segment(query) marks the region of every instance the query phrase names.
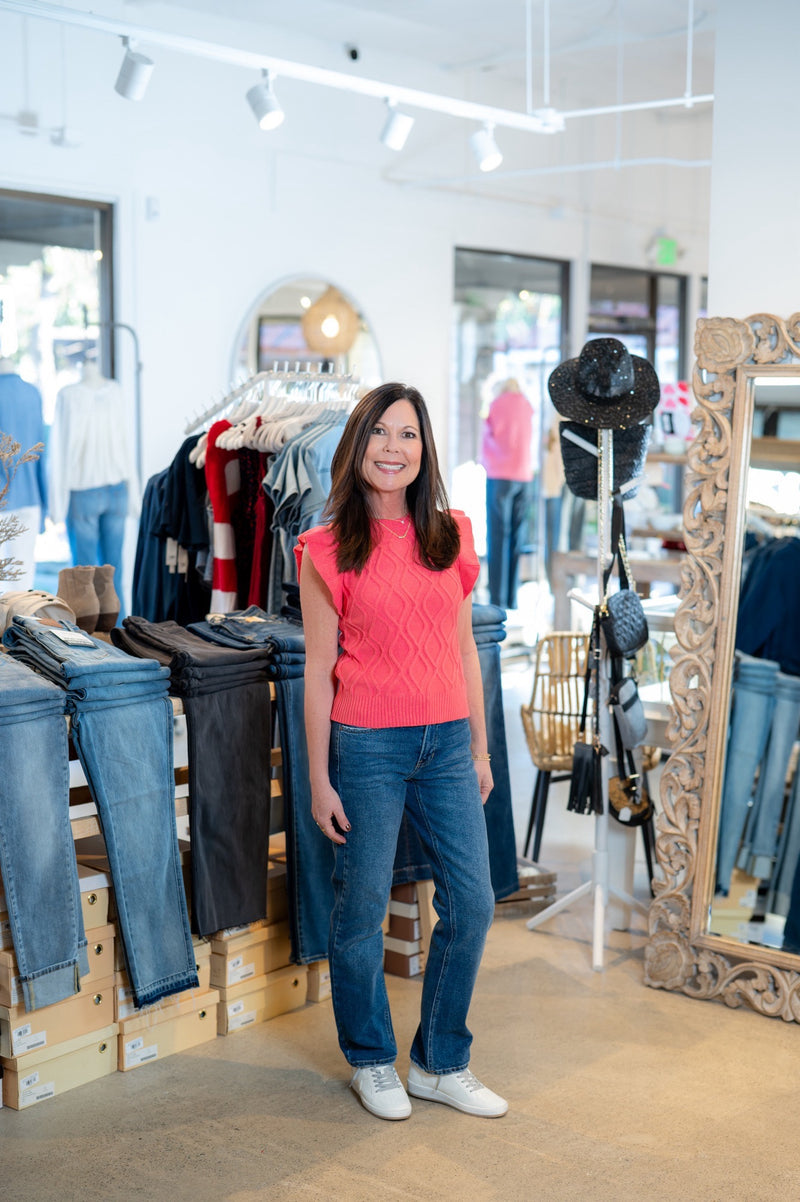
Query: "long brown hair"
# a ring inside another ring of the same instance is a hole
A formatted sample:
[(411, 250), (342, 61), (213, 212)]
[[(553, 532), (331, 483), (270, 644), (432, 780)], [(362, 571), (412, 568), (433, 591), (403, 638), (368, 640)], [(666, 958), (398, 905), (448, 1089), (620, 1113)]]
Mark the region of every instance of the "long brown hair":
[(373, 546), (374, 529), (368, 503), (369, 488), (363, 474), (362, 465), (372, 430), (386, 410), (396, 401), (406, 400), (413, 406), (419, 422), (423, 448), (419, 474), (406, 491), (408, 509), (414, 521), (419, 558), (424, 565), (433, 570), (443, 570), (454, 564), (460, 549), (460, 535), (454, 518), (450, 515), (446, 490), (440, 473), (430, 420), (425, 401), (417, 389), (396, 381), (375, 387), (360, 400), (349, 417), (331, 463), (332, 488), (323, 514), (330, 519), (337, 543), (337, 566), (340, 571), (363, 570)]

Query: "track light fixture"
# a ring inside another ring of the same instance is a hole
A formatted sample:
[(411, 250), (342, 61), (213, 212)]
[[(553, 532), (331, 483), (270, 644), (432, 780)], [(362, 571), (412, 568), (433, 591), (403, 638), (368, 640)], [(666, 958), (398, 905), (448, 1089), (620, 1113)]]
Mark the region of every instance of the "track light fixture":
[(483, 172), (489, 172), (494, 170), (502, 163), (503, 157), (494, 138), (494, 124), (487, 122), (471, 135), (470, 142), (478, 167)]
[(246, 99), (256, 118), (261, 129), (265, 131), (275, 129), (283, 122), (285, 115), (274, 93), (272, 78), (272, 72), (263, 69), (261, 82), (251, 87), (246, 94)]
[(125, 48), (125, 53), (114, 87), (116, 92), (125, 99), (139, 101), (144, 97), (149, 81), (154, 69), (154, 61), (134, 48), (135, 44), (129, 37), (123, 37), (122, 41)]
[(398, 110), (396, 106), (396, 101), (386, 98), (387, 116), (380, 136), (380, 140), (388, 149), (399, 151), (403, 148), (414, 124), (415, 118)]

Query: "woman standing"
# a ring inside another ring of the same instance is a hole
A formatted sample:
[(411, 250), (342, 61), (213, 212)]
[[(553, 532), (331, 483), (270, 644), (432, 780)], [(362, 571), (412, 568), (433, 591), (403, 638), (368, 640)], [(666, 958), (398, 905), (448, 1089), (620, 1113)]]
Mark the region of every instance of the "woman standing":
[(384, 979), (382, 926), (389, 898), (398, 835), (405, 809), (423, 843), (433, 871), (437, 915), (426, 965), (419, 1023), (411, 1048), (408, 1093), (478, 1115), (497, 1118), (508, 1110), (506, 1101), (483, 1086), (468, 1070), (471, 1035), (465, 1021), (494, 906), (483, 805), (492, 789), (480, 670), (471, 624), (471, 592), (480, 570), (467, 517), (448, 511), (427, 409), (417, 389), (390, 382), (371, 391), (354, 408), (332, 462), (332, 488), (326, 512), (331, 522), (302, 534), (296, 549), (306, 644), (305, 713), (314, 821), (335, 846), (334, 901), (329, 948), (334, 1012), (341, 1049), (354, 1071), (350, 1084), (368, 1111), (385, 1119), (404, 1119), (411, 1113), (411, 1104), (394, 1067), (397, 1051)]

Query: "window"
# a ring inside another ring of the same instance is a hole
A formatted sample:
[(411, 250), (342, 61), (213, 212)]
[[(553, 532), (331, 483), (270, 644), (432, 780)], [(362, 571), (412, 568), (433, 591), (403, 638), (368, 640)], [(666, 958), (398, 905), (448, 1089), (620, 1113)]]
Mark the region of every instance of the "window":
[[(454, 319), (451, 382), (450, 442), (447, 462), (452, 503), (470, 515), (480, 555), (485, 550), (485, 476), (479, 462), (482, 420), (502, 382), (514, 378), (534, 408), (534, 464), (541, 464), (542, 452), (553, 412), (547, 392), (547, 376), (562, 359), (568, 291), (568, 264), (559, 261), (460, 248), (455, 253)], [(534, 558), (528, 565), (528, 575), (539, 576), (541, 566), (542, 520), (538, 498), (538, 470), (525, 545)]]
[[(59, 389), (78, 380), (84, 359), (95, 358), (102, 375), (114, 376), (112, 325), (112, 206), (102, 203), (0, 190), (0, 356), (10, 359), (21, 376), (40, 390), (46, 425), (51, 424)], [(35, 585), (55, 592), (57, 568), (70, 559), (63, 526), (55, 527), (48, 521), (36, 547), (37, 571)]]
[(631, 352), (653, 363), (661, 383), (675, 383), (685, 377), (686, 278), (681, 276), (605, 266), (593, 265), (591, 271), (589, 329), (590, 336), (613, 336), (623, 342)]

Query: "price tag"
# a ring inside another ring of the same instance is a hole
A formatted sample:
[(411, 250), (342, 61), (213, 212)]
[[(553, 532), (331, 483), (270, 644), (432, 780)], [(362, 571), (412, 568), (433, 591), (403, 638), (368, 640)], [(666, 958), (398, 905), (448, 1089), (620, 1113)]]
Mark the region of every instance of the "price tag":
[(130, 1041), (125, 1044), (125, 1065), (130, 1068), (157, 1058), (158, 1054), (158, 1045), (156, 1044), (145, 1046), (142, 1036)]
[(50, 1082), (36, 1085), (30, 1089), (22, 1090), (20, 1096), (20, 1106), (23, 1108), (49, 1098), (55, 1096), (55, 1089), (54, 1082)]
[(12, 1054), (16, 1056), (47, 1045), (46, 1031), (33, 1031), (30, 1022), (11, 1031)]
[(230, 963), (228, 970), (228, 984), (236, 984), (251, 978), (255, 976), (255, 963), (243, 964), (242, 957), (238, 957)]
[(98, 645), (86, 634), (82, 632), (69, 630), (61, 628), (59, 629), (53, 629), (52, 633), (62, 641), (69, 645), (74, 646), (87, 647), (95, 650), (99, 650)]

